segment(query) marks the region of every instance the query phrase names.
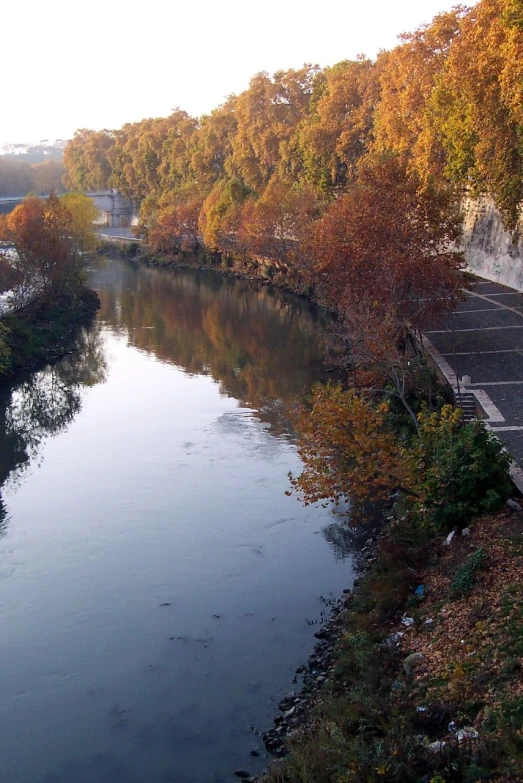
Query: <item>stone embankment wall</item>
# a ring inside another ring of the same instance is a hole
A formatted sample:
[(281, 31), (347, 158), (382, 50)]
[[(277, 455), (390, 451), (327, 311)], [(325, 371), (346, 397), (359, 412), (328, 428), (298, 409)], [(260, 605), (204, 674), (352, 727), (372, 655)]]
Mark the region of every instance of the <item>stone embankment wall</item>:
[(500, 215), (491, 197), (482, 197), (477, 199), (467, 199), (464, 205), (465, 214), (463, 243), (468, 271), (486, 279), (523, 291), (523, 219), (519, 241), (514, 244), (510, 233), (503, 226)]

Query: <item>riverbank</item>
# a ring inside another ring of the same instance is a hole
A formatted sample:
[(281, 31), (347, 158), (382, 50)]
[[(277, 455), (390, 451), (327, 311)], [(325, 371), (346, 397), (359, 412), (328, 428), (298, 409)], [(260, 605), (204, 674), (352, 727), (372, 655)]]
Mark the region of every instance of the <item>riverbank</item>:
[(239, 279), (255, 280), (265, 285), (273, 285), (281, 290), (307, 299), (322, 307), (320, 303), (315, 299), (313, 289), (304, 278), (296, 275), (289, 267), (266, 259), (238, 258), (226, 257), (217, 252), (212, 252), (203, 248), (197, 253), (181, 250), (175, 255), (164, 254), (143, 243), (116, 239), (112, 241), (103, 240), (98, 246), (98, 253), (107, 257), (128, 259), (152, 267), (163, 268), (195, 269), (215, 272), (224, 276)]
[[(460, 609), (475, 606), (487, 584), (496, 586), (489, 594), (489, 606), (505, 607), (514, 593), (514, 612), (520, 612), (520, 580), (514, 564), (522, 557), (520, 548), (504, 554), (488, 545), (510, 538), (510, 524), (502, 520), (519, 520), (517, 513), (490, 515), (470, 524), (467, 535), (455, 534), (450, 549), (443, 545), (448, 529), (440, 522), (439, 528), (422, 515), (415, 518), (398, 505), (376, 542), (368, 542), (365, 556), (368, 570), (354, 592), (333, 603), (331, 621), (317, 630), (318, 643), (306, 665), (297, 668), (294, 684), (304, 686), (282, 700), (272, 728), (262, 734), (267, 752), (279, 760), (261, 780), (265, 783), (330, 783), (334, 781), (461, 781), (480, 780), (485, 775), (497, 781), (516, 780), (522, 752), (515, 722), (521, 706), (517, 694), (518, 672), (518, 637), (506, 629), (499, 612), (483, 617), (480, 609), (469, 618)], [(489, 658), (501, 658), (507, 648), (513, 660), (495, 690), (503, 694), (501, 702), (492, 702), (488, 673), (476, 665), (475, 649), (462, 647), (463, 629), (473, 641), (479, 639), (487, 620), (490, 637)], [(461, 515), (461, 485), (467, 482), (461, 456), (449, 456), (442, 481), (434, 481), (437, 505), (454, 503), (451, 513)], [(436, 661), (444, 662), (440, 672), (422, 645), (434, 645)], [(183, 266), (174, 258), (161, 263), (151, 259), (152, 266)], [(464, 648), (472, 660), (470, 669), (462, 662)], [(507, 567), (514, 578), (506, 593)], [(447, 627), (446, 619), (459, 616), (460, 622)], [(459, 686), (445, 690), (444, 684), (456, 680)], [(488, 459), (483, 468), (492, 474), (494, 467)], [(424, 689), (418, 689), (422, 672), (426, 674)], [(248, 777), (248, 770), (237, 769), (238, 776)], [(213, 269), (222, 273), (240, 276), (229, 270)], [(461, 684), (470, 697), (461, 698)], [(485, 709), (493, 720), (484, 721)]]
[(335, 781), (465, 781), (494, 780), (500, 783), (520, 780), (523, 758), (523, 694), (521, 677), (523, 601), (523, 509), (513, 501), (510, 508), (479, 518), (461, 535), (434, 538), (405, 519), (390, 518), (373, 549), (371, 566), (352, 593), (335, 603), (330, 622), (316, 635), (321, 638), (303, 671), (303, 689), (281, 701), (274, 728), (263, 736), (267, 750), (275, 756), (286, 756), (256, 780), (260, 783), (328, 783)]
[(20, 311), (6, 316), (1, 320), (3, 343), (7, 349), (0, 377), (0, 385), (12, 379), (20, 372), (37, 368), (49, 362), (59, 359), (71, 351), (74, 345), (74, 332), (80, 324), (89, 323), (100, 304), (97, 294), (87, 287), (82, 287), (54, 302), (35, 301)]

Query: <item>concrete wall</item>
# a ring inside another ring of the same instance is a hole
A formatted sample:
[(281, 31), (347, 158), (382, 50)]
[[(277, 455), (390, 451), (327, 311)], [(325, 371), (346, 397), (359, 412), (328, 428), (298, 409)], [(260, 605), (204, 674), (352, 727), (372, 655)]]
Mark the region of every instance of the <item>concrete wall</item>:
[[(504, 228), (499, 214), (491, 197), (482, 197), (478, 199), (468, 199), (465, 203), (464, 239), (463, 244), (468, 270), (486, 279), (501, 283), (523, 292), (523, 236), (514, 244), (510, 234)], [(523, 223), (522, 219), (521, 230), (523, 235)]]

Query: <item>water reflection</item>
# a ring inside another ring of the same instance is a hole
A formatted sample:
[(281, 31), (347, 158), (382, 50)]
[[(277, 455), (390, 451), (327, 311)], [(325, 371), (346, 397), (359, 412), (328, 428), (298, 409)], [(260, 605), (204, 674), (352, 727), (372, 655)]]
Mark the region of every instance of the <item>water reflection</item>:
[[(99, 325), (94, 325), (90, 328), (81, 327), (77, 332), (73, 351), (62, 360), (35, 373), (28, 374), (0, 395), (0, 486), (15, 486), (31, 462), (37, 461), (44, 443), (50, 437), (64, 431), (81, 408), (82, 388), (105, 381), (107, 367)], [(0, 534), (7, 514), (0, 494)]]
[[(0, 503), (0, 524), (10, 528), (0, 547), (0, 621), (2, 628), (0, 695), (2, 782), (81, 783), (116, 780), (137, 783), (229, 781), (235, 768), (258, 772), (265, 759), (249, 756), (253, 747), (264, 748), (250, 728), (271, 726), (275, 704), (291, 686), (291, 678), (312, 645), (314, 629), (307, 620), (320, 614), (320, 595), (337, 595), (352, 582), (351, 558), (338, 561), (320, 533), (326, 527), (328, 541), (340, 540), (328, 509), (303, 508), (296, 498), (286, 496), (288, 470), (299, 472), (299, 457), (284, 432), (286, 407), (321, 375), (321, 344), (313, 313), (302, 303), (263, 288), (199, 273), (150, 270), (116, 262), (104, 263), (91, 274), (103, 301), (99, 324), (82, 333), (78, 351), (48, 369), (23, 378), (0, 398), (0, 480), (15, 485)], [(27, 470), (38, 461), (40, 470)]]
[(270, 423), (277, 433), (290, 430), (285, 415), (286, 405), (309, 390), (313, 382), (327, 376), (322, 360), (324, 349), (320, 318), (313, 306), (275, 289), (210, 273), (190, 270), (157, 270), (109, 260), (95, 273), (94, 282), (102, 303), (100, 317), (115, 330), (125, 333), (133, 346), (155, 354), (161, 361), (174, 363), (188, 373), (209, 375), (219, 383), (222, 392), (257, 410), (261, 419)]

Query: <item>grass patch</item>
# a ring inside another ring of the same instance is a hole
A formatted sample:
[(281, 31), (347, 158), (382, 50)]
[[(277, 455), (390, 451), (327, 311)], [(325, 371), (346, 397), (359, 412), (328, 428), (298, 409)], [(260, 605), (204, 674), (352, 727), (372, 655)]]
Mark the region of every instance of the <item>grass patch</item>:
[(464, 597), (469, 594), (476, 584), (478, 572), (486, 568), (488, 560), (488, 555), (483, 550), (479, 549), (469, 556), (466, 562), (457, 571), (451, 584), (450, 590), (452, 597)]

